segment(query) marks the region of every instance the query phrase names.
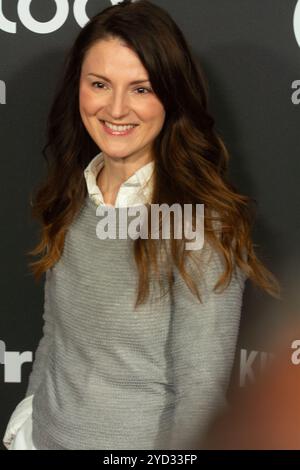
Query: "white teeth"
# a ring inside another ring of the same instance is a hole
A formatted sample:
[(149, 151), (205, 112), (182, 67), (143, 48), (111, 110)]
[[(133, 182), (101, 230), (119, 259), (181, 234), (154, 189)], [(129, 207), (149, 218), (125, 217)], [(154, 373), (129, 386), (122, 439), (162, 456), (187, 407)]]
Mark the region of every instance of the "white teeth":
[(119, 131), (119, 132), (127, 130), (132, 128), (136, 126), (134, 125), (118, 126), (113, 125), (106, 121), (105, 120), (105, 125), (111, 129), (115, 131)]

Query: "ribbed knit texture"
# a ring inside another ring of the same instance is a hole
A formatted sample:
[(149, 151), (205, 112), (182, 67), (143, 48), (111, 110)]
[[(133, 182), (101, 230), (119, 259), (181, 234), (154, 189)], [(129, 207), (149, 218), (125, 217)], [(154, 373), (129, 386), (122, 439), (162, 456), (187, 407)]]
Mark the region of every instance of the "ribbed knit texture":
[(239, 323), (245, 277), (237, 268), (228, 287), (221, 295), (211, 291), (225, 267), (221, 258), (206, 245), (202, 253), (204, 278), (198, 284), (204, 300), (201, 305), (188, 288), (179, 273), (175, 271), (174, 298), (168, 294), (156, 301), (152, 295), (147, 303), (134, 310), (138, 277), (133, 254), (133, 239), (99, 239), (96, 235), (96, 226), (100, 219), (96, 214), (96, 205), (87, 197), (79, 213), (67, 232), (63, 254), (55, 266), (46, 272), (43, 335), (37, 348), (26, 396), (33, 394), (33, 443), (37, 449), (190, 449), (203, 436), (210, 419), (218, 407), (223, 405), (233, 362)]

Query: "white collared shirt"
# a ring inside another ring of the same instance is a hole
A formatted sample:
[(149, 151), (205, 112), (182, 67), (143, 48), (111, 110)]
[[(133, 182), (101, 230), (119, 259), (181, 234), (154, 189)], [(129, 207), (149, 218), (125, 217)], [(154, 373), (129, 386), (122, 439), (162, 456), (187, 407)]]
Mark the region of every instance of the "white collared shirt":
[[(114, 205), (116, 207), (129, 207), (147, 203), (151, 195), (152, 187), (152, 178), (154, 166), (154, 161), (150, 161), (150, 162), (141, 167), (120, 186)], [(91, 161), (84, 171), (89, 196), (97, 206), (101, 204), (109, 205), (104, 202), (104, 198), (97, 184), (97, 175), (104, 165), (104, 160), (103, 153), (99, 152)]]

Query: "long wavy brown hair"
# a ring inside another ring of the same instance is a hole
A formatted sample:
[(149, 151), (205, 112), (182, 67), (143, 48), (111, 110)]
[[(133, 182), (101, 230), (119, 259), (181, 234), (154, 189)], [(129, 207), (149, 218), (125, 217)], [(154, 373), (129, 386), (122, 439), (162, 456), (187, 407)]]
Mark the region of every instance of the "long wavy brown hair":
[[(166, 11), (146, 0), (140, 0), (133, 3), (127, 1), (107, 8), (95, 16), (83, 27), (66, 57), (61, 81), (57, 86), (47, 122), (47, 142), (42, 151), (47, 163), (46, 179), (39, 185), (31, 202), (32, 216), (41, 222), (40, 242), (28, 255), (40, 255), (39, 259), (29, 264), (36, 280), (56, 263), (62, 255), (66, 232), (87, 197), (87, 189), (83, 171), (99, 150), (83, 125), (79, 111), (79, 84), (82, 64), (87, 52), (97, 41), (118, 38), (134, 50), (148, 73), (153, 90), (163, 105), (166, 112), (164, 125), (153, 144), (153, 155), (154, 163), (152, 204), (194, 204), (204, 204), (204, 236), (211, 246), (221, 254), (225, 262), (225, 269), (215, 285), (214, 290), (227, 286), (230, 281), (235, 263), (253, 283), (276, 298), (280, 298), (280, 283), (256, 256), (251, 235), (255, 214), (255, 201), (239, 192), (228, 180), (227, 174), (229, 155), (222, 139), (215, 129), (215, 122), (208, 110), (208, 88), (206, 79), (200, 65), (194, 57), (180, 29)], [(171, 289), (174, 281), (173, 268), (177, 269), (187, 285), (201, 302), (201, 296), (194, 278), (189, 274), (185, 262), (192, 252), (184, 249), (185, 238), (175, 239), (171, 236), (170, 241), (137, 238), (134, 242), (134, 256), (138, 272), (138, 286), (136, 306), (145, 302), (149, 294), (149, 274), (152, 268), (156, 274), (159, 269), (158, 256), (162, 247), (169, 249), (167, 274), (168, 284)], [(219, 233), (215, 230), (216, 222), (220, 228)]]

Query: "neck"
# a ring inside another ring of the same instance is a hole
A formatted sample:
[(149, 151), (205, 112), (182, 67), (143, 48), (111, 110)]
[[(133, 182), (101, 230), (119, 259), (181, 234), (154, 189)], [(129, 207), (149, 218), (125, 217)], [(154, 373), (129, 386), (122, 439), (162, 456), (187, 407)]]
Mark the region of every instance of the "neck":
[(110, 194), (112, 195), (117, 192), (122, 184), (129, 178), (139, 169), (152, 160), (152, 158), (147, 154), (144, 156), (139, 156), (133, 160), (132, 157), (124, 157), (120, 158), (114, 157), (110, 157), (103, 153), (104, 160), (104, 164), (101, 171), (99, 173), (97, 179), (97, 184), (103, 194)]

